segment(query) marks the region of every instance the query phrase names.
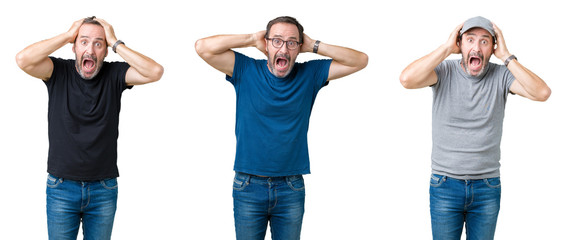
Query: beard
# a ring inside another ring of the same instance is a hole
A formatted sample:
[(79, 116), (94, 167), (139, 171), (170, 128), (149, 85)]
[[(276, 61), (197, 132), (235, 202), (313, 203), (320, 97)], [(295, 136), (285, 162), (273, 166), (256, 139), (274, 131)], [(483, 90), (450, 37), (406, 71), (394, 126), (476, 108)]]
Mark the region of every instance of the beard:
[(289, 54), (277, 53), (273, 58), (268, 60), (268, 66), (272, 74), (279, 78), (284, 78), (288, 76), (292, 69), (293, 65), (293, 63)]
[(486, 73), (487, 69), (487, 66), (489, 62), (489, 58), (485, 59), (484, 53), (480, 52), (474, 52), (474, 51), (465, 56), (463, 53), (462, 58), (462, 65), (467, 75), (474, 77), (477, 77), (482, 76)]
[(102, 60), (99, 64), (97, 56), (96, 55), (86, 54), (85, 54), (79, 59), (77, 55), (76, 58), (76, 67), (77, 71), (82, 78), (86, 80), (90, 80), (97, 76), (97, 75), (100, 71), (102, 67), (103, 63)]

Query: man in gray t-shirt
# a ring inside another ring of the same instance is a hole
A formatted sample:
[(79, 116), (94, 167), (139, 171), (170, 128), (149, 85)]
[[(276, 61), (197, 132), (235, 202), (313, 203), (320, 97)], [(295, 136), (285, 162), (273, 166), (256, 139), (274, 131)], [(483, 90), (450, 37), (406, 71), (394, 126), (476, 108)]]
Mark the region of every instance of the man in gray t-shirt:
[[(543, 80), (520, 64), (514, 55), (508, 52), (501, 30), (486, 18), (474, 17), (459, 25), (451, 34), (447, 42), (431, 53), (410, 64), (401, 74), (400, 81), (405, 88), (412, 89), (430, 86), (433, 91), (432, 124), (432, 174), (430, 182), (430, 205), (433, 239), (460, 239), (464, 223), (466, 222), (467, 239), (493, 239), (500, 205), (500, 145), (505, 105), (509, 92), (537, 101), (546, 101), (551, 91)], [(503, 61), (504, 66), (488, 62), (492, 55)], [(458, 60), (445, 60), (449, 55), (461, 53), (462, 58)]]

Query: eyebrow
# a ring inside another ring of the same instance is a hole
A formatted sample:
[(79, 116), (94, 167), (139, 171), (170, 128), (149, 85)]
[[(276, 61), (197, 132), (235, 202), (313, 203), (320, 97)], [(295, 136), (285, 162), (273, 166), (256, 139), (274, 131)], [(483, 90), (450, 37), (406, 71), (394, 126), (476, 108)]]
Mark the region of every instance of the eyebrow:
[[(471, 33), (466, 33), (466, 36), (473, 35), (473, 36), (477, 36), (477, 34)], [(482, 35), (480, 36), (482, 37), (489, 38), (492, 36), (484, 34)]]
[[(275, 34), (277, 35), (272, 36), (274, 37), (283, 38), (283, 36), (281, 35)], [(288, 38), (291, 39), (297, 40), (298, 38), (291, 36), (293, 37)]]
[[(85, 35), (78, 37), (81, 39), (85, 38), (90, 39), (90, 37), (88, 36), (83, 36)], [(94, 38), (95, 40), (104, 41), (104, 39), (102, 38)]]

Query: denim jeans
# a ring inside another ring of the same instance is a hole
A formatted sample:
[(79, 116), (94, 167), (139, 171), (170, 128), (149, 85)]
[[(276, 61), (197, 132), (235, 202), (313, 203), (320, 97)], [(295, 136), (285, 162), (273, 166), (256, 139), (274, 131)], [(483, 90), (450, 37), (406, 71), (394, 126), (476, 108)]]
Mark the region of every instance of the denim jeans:
[(463, 226), (466, 222), (466, 240), (485, 240), (494, 239), (497, 219), (500, 207), (501, 189), (500, 177), (475, 180), (461, 180), (439, 175), (432, 174), (430, 181), (430, 206), (432, 230), (434, 240), (459, 240), (462, 233)]
[(72, 239), (76, 240), (81, 220), (83, 224), (83, 234), (85, 240), (97, 240), (110, 239), (117, 203), (118, 186), (116, 178), (97, 181), (76, 181), (56, 177), (50, 174), (47, 179), (47, 187), (46, 191), (47, 199), (46, 203), (49, 239), (62, 240)]
[(234, 213), (236, 234), (238, 240), (260, 240), (265, 238), (268, 222), (270, 226), (272, 239), (277, 240), (291, 240), (300, 239), (300, 235), (304, 211), (305, 193), (304, 179), (301, 175), (282, 177), (260, 177), (236, 172), (233, 184)]

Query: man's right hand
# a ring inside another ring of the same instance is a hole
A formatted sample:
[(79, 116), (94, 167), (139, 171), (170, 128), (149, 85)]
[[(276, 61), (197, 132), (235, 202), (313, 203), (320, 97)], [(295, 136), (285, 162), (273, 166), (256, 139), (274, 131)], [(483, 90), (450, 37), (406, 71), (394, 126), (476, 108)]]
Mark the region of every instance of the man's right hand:
[(462, 23), (456, 27), (445, 44), (445, 46), (450, 53), (453, 54), (457, 54), (461, 53), (459, 42), (460, 31), (462, 28), (464, 24), (464, 22)]
[(81, 27), (84, 20), (84, 18), (81, 19), (76, 21), (75, 21), (71, 27), (67, 32), (68, 38), (68, 42), (70, 43), (74, 43), (78, 34), (80, 27)]
[(253, 34), (254, 42), (255, 47), (259, 50), (265, 55), (267, 56), (267, 49), (265, 36), (266, 30), (264, 30)]

